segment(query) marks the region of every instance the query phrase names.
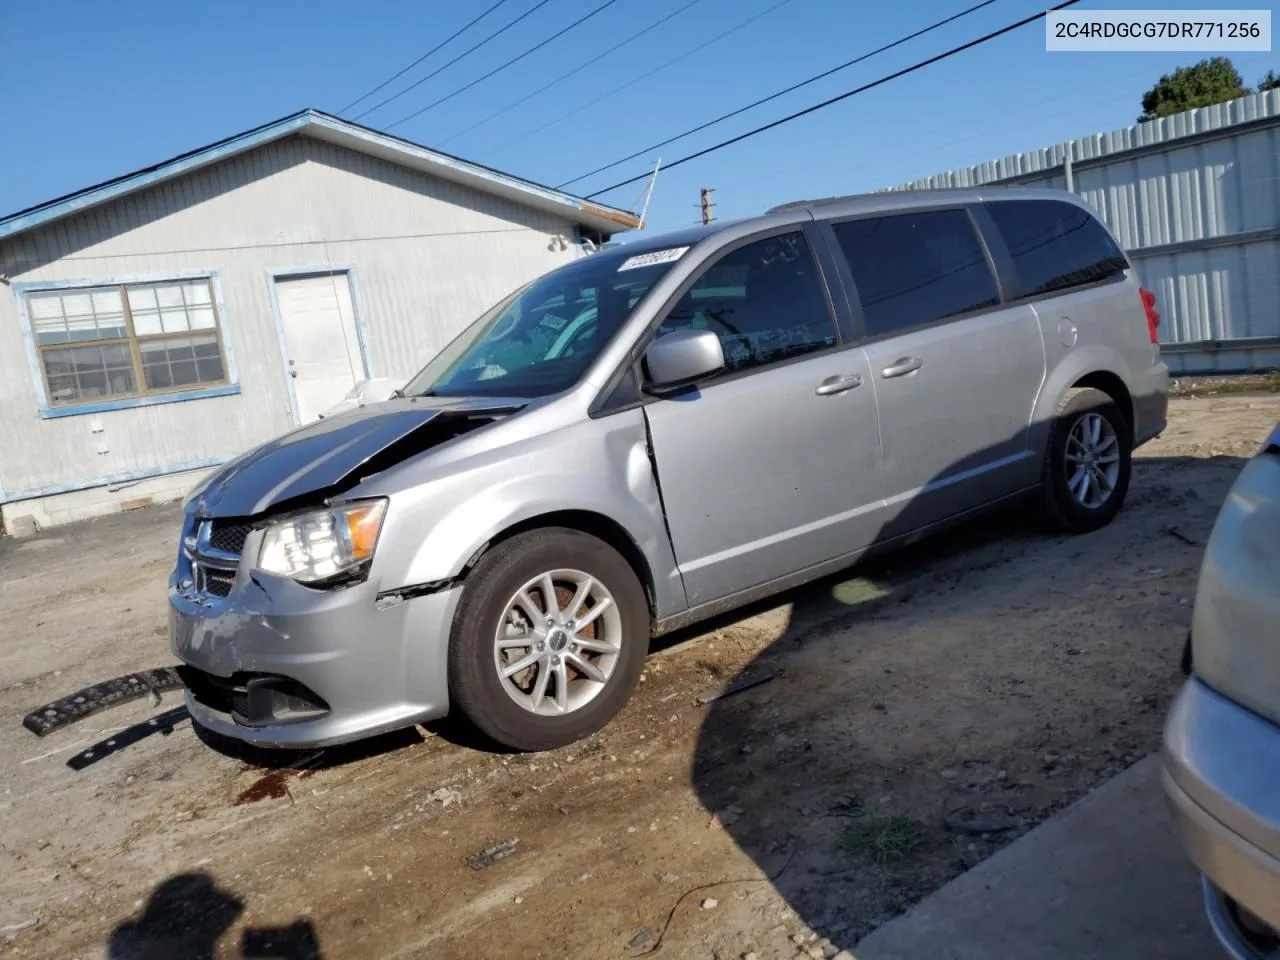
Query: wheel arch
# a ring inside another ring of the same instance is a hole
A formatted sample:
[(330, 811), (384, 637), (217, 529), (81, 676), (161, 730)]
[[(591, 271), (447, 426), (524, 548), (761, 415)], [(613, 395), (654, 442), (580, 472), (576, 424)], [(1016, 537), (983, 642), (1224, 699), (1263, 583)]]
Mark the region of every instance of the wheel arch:
[(1116, 401), (1131, 431), (1134, 425), (1134, 405), (1128, 386), (1128, 367), (1119, 352), (1101, 344), (1088, 344), (1072, 350), (1055, 366), (1050, 368), (1037, 398), (1030, 425), (1030, 447), (1041, 453), (1045, 452), (1054, 420), (1065, 395), (1072, 389), (1091, 387), (1101, 390)]
[(588, 509), (562, 509), (539, 514), (511, 523), (500, 530), (475, 552), (465, 565), (462, 579), (484, 555), (500, 544), (518, 535), (536, 530), (550, 528), (566, 528), (592, 536), (608, 545), (620, 554), (634, 572), (643, 589), (651, 622), (656, 619), (656, 585), (652, 569), (640, 546), (622, 524), (605, 515)]
[(1110, 396), (1115, 402), (1126, 422), (1132, 438), (1135, 428), (1135, 417), (1133, 400), (1130, 391), (1122, 378), (1111, 370), (1099, 369), (1080, 377), (1071, 384), (1071, 388), (1091, 388), (1096, 389)]

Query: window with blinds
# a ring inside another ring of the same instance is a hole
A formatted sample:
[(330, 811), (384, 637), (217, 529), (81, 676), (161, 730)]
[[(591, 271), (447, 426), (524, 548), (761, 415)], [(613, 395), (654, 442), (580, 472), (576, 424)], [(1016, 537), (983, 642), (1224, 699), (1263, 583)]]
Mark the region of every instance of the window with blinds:
[(40, 358), (50, 405), (62, 406), (167, 393), (227, 383), (226, 367), (210, 280), (203, 279), (27, 292), (28, 317)]

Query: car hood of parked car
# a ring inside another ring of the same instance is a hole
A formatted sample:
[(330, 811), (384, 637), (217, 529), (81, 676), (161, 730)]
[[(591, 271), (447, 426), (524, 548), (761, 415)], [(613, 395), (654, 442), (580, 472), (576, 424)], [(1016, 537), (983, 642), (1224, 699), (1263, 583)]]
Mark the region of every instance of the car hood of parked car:
[(187, 499), (187, 510), (201, 517), (250, 517), (270, 511), (299, 507), (342, 493), (368, 477), (445, 442), (516, 412), (526, 401), (515, 399), (431, 397), (399, 399), (368, 405), (317, 421), (272, 440), (217, 469)]

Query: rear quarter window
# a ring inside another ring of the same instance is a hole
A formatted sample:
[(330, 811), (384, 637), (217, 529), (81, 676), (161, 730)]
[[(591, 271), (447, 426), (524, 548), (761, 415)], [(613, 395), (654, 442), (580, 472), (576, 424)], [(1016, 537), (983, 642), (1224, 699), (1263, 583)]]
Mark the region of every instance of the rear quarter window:
[(1094, 283), (1113, 277), (1128, 268), (1127, 258), (1100, 223), (1089, 212), (1074, 204), (1051, 200), (1007, 200), (989, 202), (985, 206), (1005, 242), (1013, 261), (1022, 296), (1033, 296), (1051, 294)]

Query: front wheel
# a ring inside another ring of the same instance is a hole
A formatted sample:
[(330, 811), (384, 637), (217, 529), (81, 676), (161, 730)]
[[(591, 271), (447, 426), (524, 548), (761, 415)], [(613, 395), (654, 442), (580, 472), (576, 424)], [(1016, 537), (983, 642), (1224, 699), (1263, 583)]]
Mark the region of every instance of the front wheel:
[(1112, 521), (1123, 504), (1130, 483), (1132, 443), (1131, 430), (1115, 401), (1104, 392), (1091, 388), (1075, 388), (1064, 396), (1053, 423), (1044, 467), (1043, 486), (1045, 512), (1052, 525), (1063, 531), (1081, 533), (1098, 529)]
[(608, 544), (574, 529), (549, 528), (517, 535), (484, 555), (468, 577), (451, 632), (449, 656), (450, 695), (474, 726), (499, 743), (523, 751), (547, 750), (571, 743), (599, 730), (621, 709), (635, 688), (647, 653), (649, 618), (643, 589), (629, 564)]

